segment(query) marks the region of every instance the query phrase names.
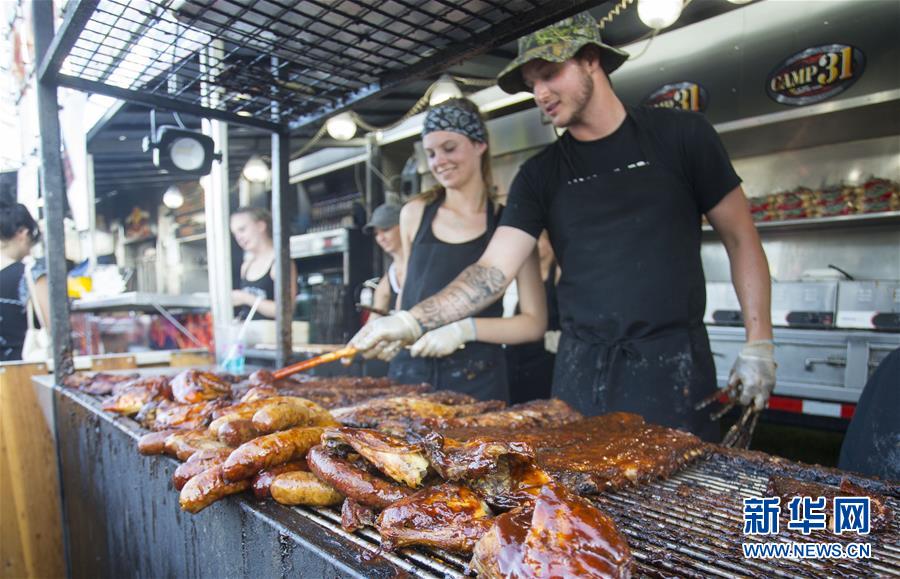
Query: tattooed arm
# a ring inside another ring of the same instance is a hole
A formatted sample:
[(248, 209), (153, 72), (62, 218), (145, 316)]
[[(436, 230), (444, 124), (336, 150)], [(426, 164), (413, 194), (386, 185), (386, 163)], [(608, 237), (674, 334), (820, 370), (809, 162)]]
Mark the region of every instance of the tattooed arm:
[(466, 269), (446, 288), (407, 311), (399, 311), (392, 315), (380, 318), (362, 328), (350, 342), (364, 357), (388, 359), (395, 354), (403, 344), (413, 344), (425, 332), (472, 315), (480, 311), (500, 297), (507, 286), (536, 246), (536, 239), (523, 231), (512, 227), (502, 226), (497, 229), (480, 260)]
[(522, 265), (535, 248), (536, 239), (519, 229), (502, 225), (497, 229), (480, 260), (467, 268), (442, 291), (414, 306), (410, 311), (425, 331), (433, 329), (478, 313), (501, 297), (509, 283), (513, 280)]

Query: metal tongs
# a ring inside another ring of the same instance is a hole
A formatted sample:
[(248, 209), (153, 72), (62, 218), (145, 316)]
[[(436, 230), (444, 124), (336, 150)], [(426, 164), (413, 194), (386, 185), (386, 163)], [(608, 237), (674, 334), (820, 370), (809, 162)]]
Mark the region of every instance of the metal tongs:
[[(749, 447), (756, 426), (761, 413), (751, 402), (744, 410), (735, 424), (731, 426), (723, 438), (721, 444), (726, 447), (744, 449)], [(697, 404), (694, 409), (699, 411), (718, 401), (725, 406), (710, 415), (710, 421), (716, 421), (736, 406), (739, 392), (739, 384), (727, 386), (717, 391)]]

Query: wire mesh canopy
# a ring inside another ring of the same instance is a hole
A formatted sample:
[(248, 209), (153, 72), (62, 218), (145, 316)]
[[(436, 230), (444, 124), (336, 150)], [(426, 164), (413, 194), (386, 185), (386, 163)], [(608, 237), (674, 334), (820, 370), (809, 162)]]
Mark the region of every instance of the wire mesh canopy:
[(143, 103), (274, 129), (303, 126), (403, 82), (440, 73), (453, 64), (600, 2), (596, 1), (474, 0), (80, 0), (68, 4), (66, 17), (40, 74), (45, 80), (49, 75), (61, 85)]

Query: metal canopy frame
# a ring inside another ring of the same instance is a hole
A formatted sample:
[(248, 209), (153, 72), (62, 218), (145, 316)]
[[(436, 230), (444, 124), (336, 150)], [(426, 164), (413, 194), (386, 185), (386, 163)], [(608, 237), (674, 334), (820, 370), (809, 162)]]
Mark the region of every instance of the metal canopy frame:
[[(72, 0), (62, 24), (39, 68), (40, 81), (139, 103), (278, 132), (306, 126), (372, 96), (412, 80), (433, 76), (464, 60), (511, 41), (521, 35), (603, 2), (592, 0)], [(220, 60), (203, 64), (200, 57), (212, 43), (220, 41), (225, 47)], [(215, 92), (220, 96), (214, 106), (204, 103), (204, 93)]]

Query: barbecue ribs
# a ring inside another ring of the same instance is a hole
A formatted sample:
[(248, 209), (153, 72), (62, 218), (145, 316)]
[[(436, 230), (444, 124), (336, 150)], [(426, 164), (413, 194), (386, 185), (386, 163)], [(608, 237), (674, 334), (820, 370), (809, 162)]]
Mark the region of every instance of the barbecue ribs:
[(802, 481), (787, 477), (774, 475), (769, 479), (765, 495), (781, 497), (782, 512), (786, 512), (788, 502), (795, 497), (825, 497), (828, 506), (826, 510), (828, 514), (827, 525), (829, 529), (834, 530), (833, 512), (831, 506), (835, 497), (870, 497), (870, 528), (874, 533), (888, 530), (893, 519), (893, 513), (885, 501), (885, 497), (864, 489), (846, 479), (841, 480), (840, 487), (835, 487), (818, 483)]
[(471, 566), (481, 578), (540, 577), (586, 577), (625, 578), (630, 577), (633, 560), (626, 540), (618, 531), (613, 520), (585, 500), (571, 494), (559, 485), (543, 486), (533, 505), (512, 510), (495, 518), (491, 527), (475, 546)]

